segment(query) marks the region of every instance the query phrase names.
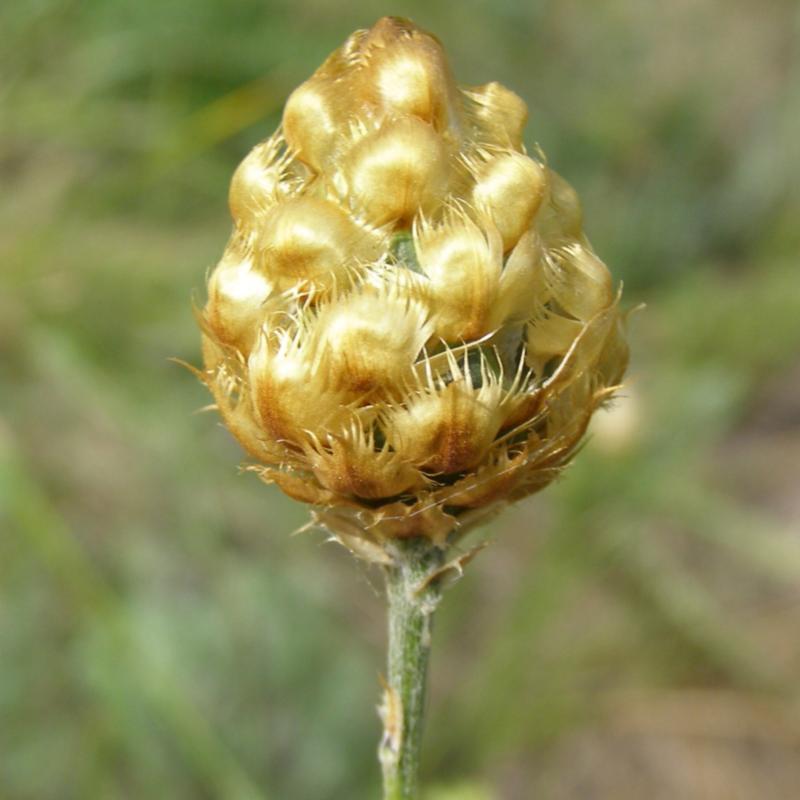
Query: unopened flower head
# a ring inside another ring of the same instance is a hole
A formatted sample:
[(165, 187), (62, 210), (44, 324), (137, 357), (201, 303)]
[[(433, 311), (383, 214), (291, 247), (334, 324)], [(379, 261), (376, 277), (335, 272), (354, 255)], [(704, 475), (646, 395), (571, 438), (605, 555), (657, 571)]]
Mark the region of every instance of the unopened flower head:
[(228, 427), (257, 464), (254, 469), (291, 496), (314, 505), (316, 519), (358, 552), (369, 554), (388, 537), (426, 536), (440, 545), (501, 506), (546, 486), (572, 457), (593, 413), (617, 389), (628, 359), (612, 276), (583, 235), (580, 205), (573, 189), (547, 165), (541, 153), (531, 156), (522, 144), (527, 105), (499, 83), (467, 88), (455, 84), (440, 42), (404, 19), (383, 18), (370, 30), (357, 31), (287, 100), (281, 128), (246, 157), (234, 174), (229, 195), (235, 231), (208, 284), (208, 301), (200, 316), (204, 337), (204, 378)]

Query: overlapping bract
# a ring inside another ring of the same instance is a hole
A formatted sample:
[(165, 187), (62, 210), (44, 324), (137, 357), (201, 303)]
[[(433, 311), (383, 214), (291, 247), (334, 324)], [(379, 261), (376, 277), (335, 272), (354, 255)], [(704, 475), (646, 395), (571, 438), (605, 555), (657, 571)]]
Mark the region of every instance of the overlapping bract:
[(361, 554), (374, 554), (385, 537), (425, 535), (440, 544), (503, 504), (548, 484), (576, 450), (593, 412), (618, 386), (628, 358), (612, 278), (582, 233), (580, 205), (572, 188), (540, 159), (528, 156), (521, 141), (528, 110), (520, 97), (497, 83), (461, 89), (454, 83), (440, 43), (407, 21), (386, 17), (369, 30), (357, 32), (287, 99), (281, 130), (246, 156), (231, 180), (230, 205), (236, 227), (221, 261), (209, 278), (208, 301), (200, 316), (204, 337), (204, 378), (229, 429), (258, 464), (253, 468), (292, 497), (315, 505), (315, 518)]

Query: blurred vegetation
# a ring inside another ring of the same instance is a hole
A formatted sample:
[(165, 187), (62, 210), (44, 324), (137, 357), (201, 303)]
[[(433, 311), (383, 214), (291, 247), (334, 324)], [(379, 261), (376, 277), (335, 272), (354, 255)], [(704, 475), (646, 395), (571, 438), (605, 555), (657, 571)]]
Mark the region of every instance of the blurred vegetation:
[(0, 477), (0, 796), (9, 800), (91, 798), (371, 798), (378, 792), (376, 699), (383, 654), (383, 604), (376, 579), (314, 533), (288, 536), (306, 520), (306, 510), (236, 471), (240, 451), (210, 415), (190, 413), (208, 403), (203, 388), (167, 357), (197, 362), (199, 345), (189, 301), (228, 237), (227, 182), (237, 161), (276, 126), (285, 97), (349, 32), (389, 13), (408, 15), (443, 39), (463, 83), (502, 80), (531, 103), (529, 138), (581, 192), (594, 245), (625, 284), (627, 304), (648, 303), (633, 322), (634, 355), (626, 397), (598, 421), (589, 445), (562, 483), (495, 520), (480, 536), (496, 539), (450, 592), (438, 619), (426, 761), (431, 800), (794, 798), (800, 796), (800, 504), (796, 488), (800, 451), (800, 77), (797, 4), (791, 0), (707, 0), (579, 2), (358, 3), (195, 0), (28, 0), (0, 5)]

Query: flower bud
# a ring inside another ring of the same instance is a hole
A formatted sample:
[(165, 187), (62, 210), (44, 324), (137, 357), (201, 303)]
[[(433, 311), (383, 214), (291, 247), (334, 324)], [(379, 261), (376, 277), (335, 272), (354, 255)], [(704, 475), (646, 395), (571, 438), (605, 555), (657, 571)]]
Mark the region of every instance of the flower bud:
[(462, 89), (455, 84), (440, 42), (405, 19), (385, 18), (368, 31), (357, 31), (287, 100), (281, 130), (253, 150), (235, 172), (229, 194), (235, 234), (208, 282), (208, 299), (201, 315), (205, 380), (227, 427), (257, 464), (259, 475), (294, 498), (315, 505), (314, 519), (365, 557), (378, 558), (387, 538), (424, 536), (442, 547), (501, 506), (547, 486), (576, 452), (592, 415), (616, 390), (628, 360), (623, 321), (611, 275), (585, 238), (578, 196), (563, 178), (523, 152), (522, 136), (528, 108), (516, 94), (497, 83)]

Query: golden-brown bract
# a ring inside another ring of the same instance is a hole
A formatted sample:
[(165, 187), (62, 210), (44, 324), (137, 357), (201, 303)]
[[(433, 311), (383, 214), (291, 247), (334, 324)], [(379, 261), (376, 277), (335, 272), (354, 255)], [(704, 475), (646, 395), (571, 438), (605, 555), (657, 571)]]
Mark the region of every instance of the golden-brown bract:
[(528, 110), (519, 96), (497, 83), (460, 89), (453, 80), (440, 42), (408, 21), (385, 17), (370, 30), (355, 32), (286, 103), (281, 130), (252, 150), (234, 174), (229, 195), (235, 233), (208, 282), (208, 300), (201, 317), (204, 339), (205, 379), (227, 426), (259, 465), (252, 468), (293, 497), (316, 506), (315, 519), (364, 555), (375, 554), (386, 537), (425, 535), (440, 544), (499, 508), (548, 484), (575, 452), (594, 410), (613, 393), (626, 367), (627, 351), (612, 278), (583, 235), (580, 205), (573, 189), (543, 162), (527, 154), (521, 141)]

